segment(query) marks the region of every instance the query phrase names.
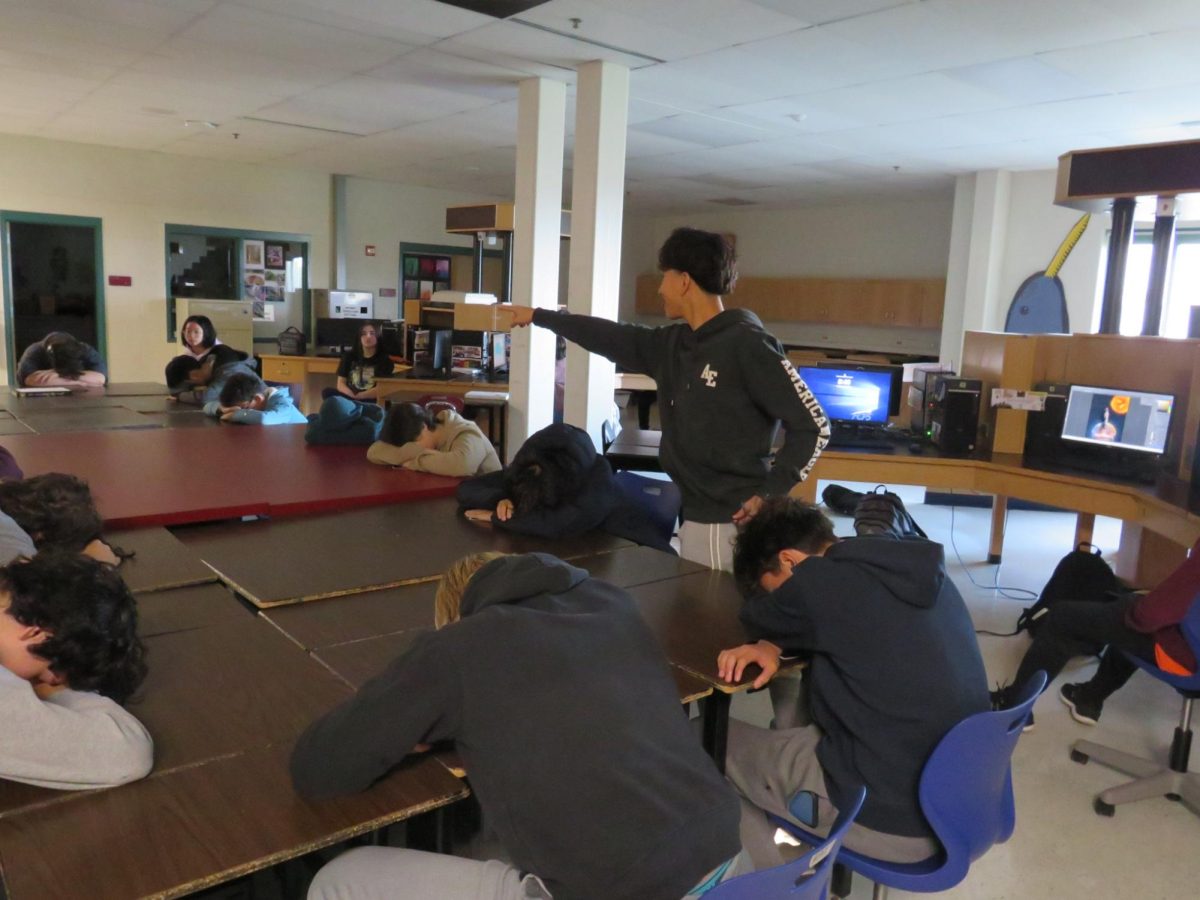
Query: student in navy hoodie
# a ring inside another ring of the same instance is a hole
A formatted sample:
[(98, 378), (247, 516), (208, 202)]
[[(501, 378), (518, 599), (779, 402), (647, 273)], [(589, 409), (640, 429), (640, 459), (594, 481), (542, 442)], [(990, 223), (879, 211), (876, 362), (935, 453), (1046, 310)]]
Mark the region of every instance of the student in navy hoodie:
[(400, 896), (434, 900), (544, 898), (559, 900), (671, 900), (698, 896), (714, 885), (750, 868), (738, 837), (738, 800), (690, 729), (666, 660), (628, 594), (550, 555), (479, 554), (462, 559), (448, 570), (435, 594), (435, 630), (421, 635), (407, 652), (348, 701), (310, 726), (297, 742), (290, 764), (295, 787), (305, 797), (325, 798), (364, 790), (409, 755), (437, 741), (454, 740), (486, 820), (492, 825), (511, 861), (481, 861), (401, 849), (366, 847), (347, 852), (318, 873), (308, 895), (315, 900)]
[(765, 685), (777, 671), (781, 652), (809, 654), (810, 724), (775, 731), (730, 721), (726, 774), (744, 796), (743, 838), (758, 867), (779, 863), (763, 810), (798, 821), (788, 810), (797, 793), (811, 801), (812, 819), (798, 823), (824, 835), (836, 817), (838, 807), (862, 785), (868, 790), (865, 805), (845, 841), (847, 847), (881, 859), (911, 863), (934, 855), (940, 848), (918, 805), (918, 784), (926, 759), (948, 730), (967, 716), (990, 708), (985, 672), (970, 618), (960, 594), (945, 572), (943, 546), (925, 539), (867, 535), (837, 542), (829, 521), (818, 508), (787, 498), (770, 498), (739, 535), (734, 554), (735, 575), (748, 597), (740, 618), (755, 643), (724, 651), (717, 658), (720, 675), (730, 681), (739, 680), (746, 666), (756, 662), (763, 670), (754, 687)]
[[(788, 361), (778, 340), (766, 332), (755, 314), (745, 309), (724, 309), (722, 297), (733, 289), (737, 276), (733, 249), (722, 235), (681, 227), (660, 248), (658, 264), (663, 274), (659, 290), (668, 318), (686, 320), (681, 324), (654, 328), (522, 306), (506, 306), (515, 326), (536, 324), (611, 360), (628, 371), (652, 376), (657, 384), (662, 430), (660, 462), (682, 493), (684, 522), (680, 532), (681, 556), (713, 568), (729, 569), (735, 526), (752, 518), (766, 495), (786, 495), (796, 483), (806, 478), (829, 437), (829, 425), (820, 404)], [(772, 445), (781, 421), (787, 437), (771, 463)]]

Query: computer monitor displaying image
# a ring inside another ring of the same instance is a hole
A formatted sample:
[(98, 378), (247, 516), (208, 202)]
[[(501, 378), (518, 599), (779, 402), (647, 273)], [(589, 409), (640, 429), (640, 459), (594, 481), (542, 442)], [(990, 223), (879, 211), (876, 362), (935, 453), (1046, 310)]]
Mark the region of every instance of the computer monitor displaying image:
[(883, 366), (881, 372), (854, 368), (799, 367), (799, 374), (821, 404), (827, 416), (834, 421), (887, 424), (889, 410), (889, 403), (892, 390), (893, 373)]
[(1109, 446), (1159, 455), (1164, 452), (1175, 398), (1170, 395), (1122, 389), (1071, 385), (1069, 392), (1061, 437), (1066, 440), (1102, 446)]
[(508, 372), (508, 348), (509, 334), (505, 332), (492, 332), (491, 362), (493, 374)]
[(902, 366), (893, 366), (878, 364), (861, 363), (847, 360), (834, 360), (826, 362), (819, 362), (814, 365), (819, 368), (837, 369), (844, 372), (859, 372), (876, 373), (890, 377), (890, 387), (887, 397), (888, 405), (887, 416), (898, 416), (900, 412), (902, 389), (904, 378), (904, 370)]

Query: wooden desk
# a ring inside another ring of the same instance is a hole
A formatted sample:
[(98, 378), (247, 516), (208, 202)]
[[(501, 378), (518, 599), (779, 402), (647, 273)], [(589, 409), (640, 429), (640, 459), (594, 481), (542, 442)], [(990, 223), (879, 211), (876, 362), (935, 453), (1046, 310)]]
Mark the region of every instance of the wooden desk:
[(619, 587), (628, 588), (638, 585), (675, 578), (685, 575), (709, 571), (705, 567), (672, 554), (642, 546), (636, 546), (596, 555), (587, 556), (571, 560), (572, 564), (588, 571), (591, 576), (607, 581)]
[(234, 620), (246, 621), (252, 618), (252, 612), (224, 585), (214, 583), (158, 591), (138, 595), (139, 633), (143, 638), (206, 627)]
[(443, 806), (469, 795), (466, 786), (433, 758), (412, 758), (362, 794), (310, 803), (296, 796), (288, 772), (289, 745), (249, 751), (111, 790), (68, 795), (65, 800), (0, 818), (0, 877), (11, 900), (127, 900), (134, 897), (177, 898)]
[(407, 650), (419, 636), (432, 630), (431, 624), (424, 627), (414, 628), (406, 631), (323, 647), (313, 651), (313, 657), (344, 681), (348, 685), (357, 690), (380, 673), (395, 659)]
[(661, 431), (642, 429), (624, 429), (607, 449), (605, 456), (615, 470), (624, 469), (646, 471), (662, 471), (659, 455), (661, 440)]
[(217, 576), (199, 557), (163, 527), (155, 527), (122, 531), (114, 542), (124, 550), (134, 552), (134, 556), (123, 561), (118, 571), (128, 587), (135, 593), (164, 590), (184, 586), (217, 582)]
[(213, 428), (86, 432), (68, 435), (20, 435), (5, 439), (5, 445), (29, 476), (55, 471), (76, 474), (89, 482), (106, 525), (114, 529), (199, 522), (253, 515), (289, 515), (453, 495), (458, 480), (368, 464), (363, 447), (310, 447), (303, 442), (303, 424), (262, 427), (222, 425)]
[(457, 375), (446, 379), (396, 377), (376, 379), (380, 398), (385, 400), (404, 395), (442, 394), (460, 396), (473, 392), (508, 393), (509, 387), (508, 382), (498, 382), (462, 375)]
[(274, 607), (263, 611), (261, 615), (307, 651), (432, 626), (435, 593), (438, 581), (426, 582), (344, 596), (328, 602), (305, 603)]
[[(455, 560), (471, 553), (490, 551), (520, 553), (542, 550), (567, 559), (633, 546), (629, 541), (599, 532), (557, 540), (545, 540), (515, 535), (487, 525), (470, 522), (458, 514), (454, 498), (434, 500), (297, 519), (240, 523), (176, 531), (177, 535), (219, 573), (223, 581), (261, 608), (333, 597), (435, 579)], [(289, 548), (287, 566), (279, 565), (280, 548)]]
[(117, 429), (148, 429), (161, 428), (162, 424), (123, 406), (96, 406), (73, 409), (61, 409), (41, 411), (21, 411), (17, 414), (20, 420), (38, 434), (90, 431)]

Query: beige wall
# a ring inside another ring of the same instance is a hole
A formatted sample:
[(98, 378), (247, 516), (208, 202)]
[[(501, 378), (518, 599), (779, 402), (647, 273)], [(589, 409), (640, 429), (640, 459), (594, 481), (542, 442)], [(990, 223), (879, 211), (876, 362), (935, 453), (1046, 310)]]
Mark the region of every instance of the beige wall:
[(20, 137), (0, 135), (0, 206), (3, 210), (96, 217), (102, 220), (104, 275), (131, 275), (131, 287), (105, 287), (108, 362), (113, 381), (161, 381), (164, 363), (178, 350), (165, 336), (165, 224), (175, 224), (308, 234), (310, 238), (310, 284), (319, 285), (329, 280), (331, 198), (327, 174)]

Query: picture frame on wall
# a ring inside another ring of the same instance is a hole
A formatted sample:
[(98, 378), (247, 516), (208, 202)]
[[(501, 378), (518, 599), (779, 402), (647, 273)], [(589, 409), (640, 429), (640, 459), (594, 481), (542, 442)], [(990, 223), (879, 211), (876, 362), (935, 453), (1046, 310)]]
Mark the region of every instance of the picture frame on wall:
[(245, 240), (243, 243), (243, 264), (245, 269), (256, 269), (260, 270), (264, 268), (264, 241), (258, 240)]
[(265, 244), (265, 264), (267, 268), (274, 269), (281, 269), (285, 266), (284, 251), (284, 247), (279, 244)]

